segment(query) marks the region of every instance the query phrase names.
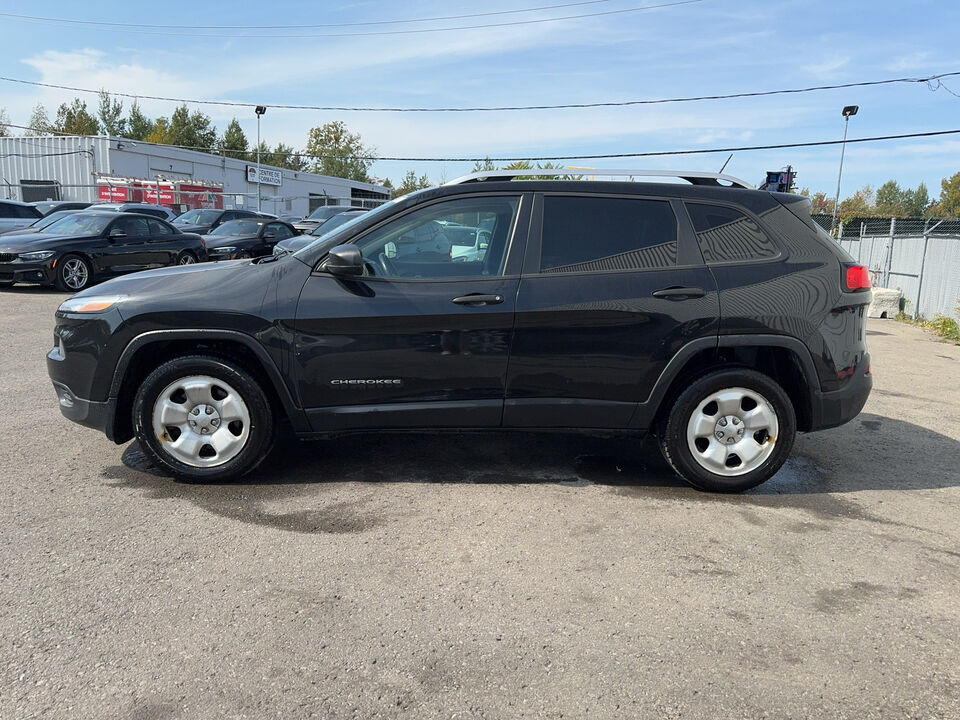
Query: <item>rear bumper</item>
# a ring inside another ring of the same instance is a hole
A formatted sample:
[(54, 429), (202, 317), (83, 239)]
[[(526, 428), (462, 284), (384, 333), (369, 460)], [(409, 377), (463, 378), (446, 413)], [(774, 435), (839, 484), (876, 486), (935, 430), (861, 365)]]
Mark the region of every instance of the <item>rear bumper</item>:
[(820, 430), (839, 426), (851, 420), (860, 413), (868, 398), (872, 388), (872, 375), (867, 373), (870, 366), (870, 355), (865, 353), (854, 375), (843, 389), (831, 392), (817, 393), (812, 399), (812, 417), (811, 430)]

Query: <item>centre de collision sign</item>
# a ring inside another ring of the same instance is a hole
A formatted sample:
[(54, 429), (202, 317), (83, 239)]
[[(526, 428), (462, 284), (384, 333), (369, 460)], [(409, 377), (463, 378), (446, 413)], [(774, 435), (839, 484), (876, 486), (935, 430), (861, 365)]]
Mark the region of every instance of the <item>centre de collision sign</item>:
[[(278, 186), (282, 186), (282, 171), (263, 167), (259, 168), (259, 180), (260, 184), (264, 184)], [(246, 178), (249, 183), (257, 183), (258, 179), (258, 167), (255, 165), (246, 165)]]

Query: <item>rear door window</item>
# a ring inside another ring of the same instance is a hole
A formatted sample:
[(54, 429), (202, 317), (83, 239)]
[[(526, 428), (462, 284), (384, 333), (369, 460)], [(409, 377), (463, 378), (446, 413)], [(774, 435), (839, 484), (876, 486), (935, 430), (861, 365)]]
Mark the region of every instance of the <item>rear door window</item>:
[(573, 273), (599, 271), (634, 270), (673, 267), (677, 262), (677, 221), (669, 201), (591, 196), (545, 196), (540, 267), (541, 273)]
[(730, 207), (699, 203), (687, 203), (687, 208), (690, 215), (705, 263), (712, 263), (746, 261), (769, 258), (778, 255), (778, 249), (760, 227), (757, 222), (743, 212)]

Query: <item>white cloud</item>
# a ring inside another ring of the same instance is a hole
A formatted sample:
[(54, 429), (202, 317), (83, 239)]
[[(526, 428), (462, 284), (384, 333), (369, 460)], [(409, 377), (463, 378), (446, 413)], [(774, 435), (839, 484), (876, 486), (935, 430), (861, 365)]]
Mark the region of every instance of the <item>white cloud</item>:
[(837, 72), (848, 65), (851, 59), (849, 56), (844, 56), (836, 54), (823, 58), (818, 61), (801, 66), (803, 71), (818, 78), (828, 79), (836, 76)]

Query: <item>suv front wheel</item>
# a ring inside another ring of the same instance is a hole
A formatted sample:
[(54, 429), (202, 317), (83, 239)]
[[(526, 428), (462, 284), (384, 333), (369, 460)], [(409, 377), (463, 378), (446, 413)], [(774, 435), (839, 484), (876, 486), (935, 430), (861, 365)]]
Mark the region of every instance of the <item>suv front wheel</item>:
[(794, 441), (796, 426), (795, 412), (790, 399), (778, 384), (766, 375), (749, 369), (732, 369), (713, 372), (697, 379), (681, 393), (674, 403), (660, 437), (661, 451), (668, 462), (678, 474), (695, 487), (705, 490), (724, 492), (739, 492), (759, 485), (778, 471), (788, 457)]
[(242, 367), (215, 357), (197, 355), (173, 359), (154, 370), (142, 383), (134, 399), (133, 416), (135, 433), (145, 453), (161, 467), (175, 476), (198, 480), (218, 480), (239, 476), (250, 471), (264, 459), (273, 442), (274, 424), (271, 406), (260, 384)]

